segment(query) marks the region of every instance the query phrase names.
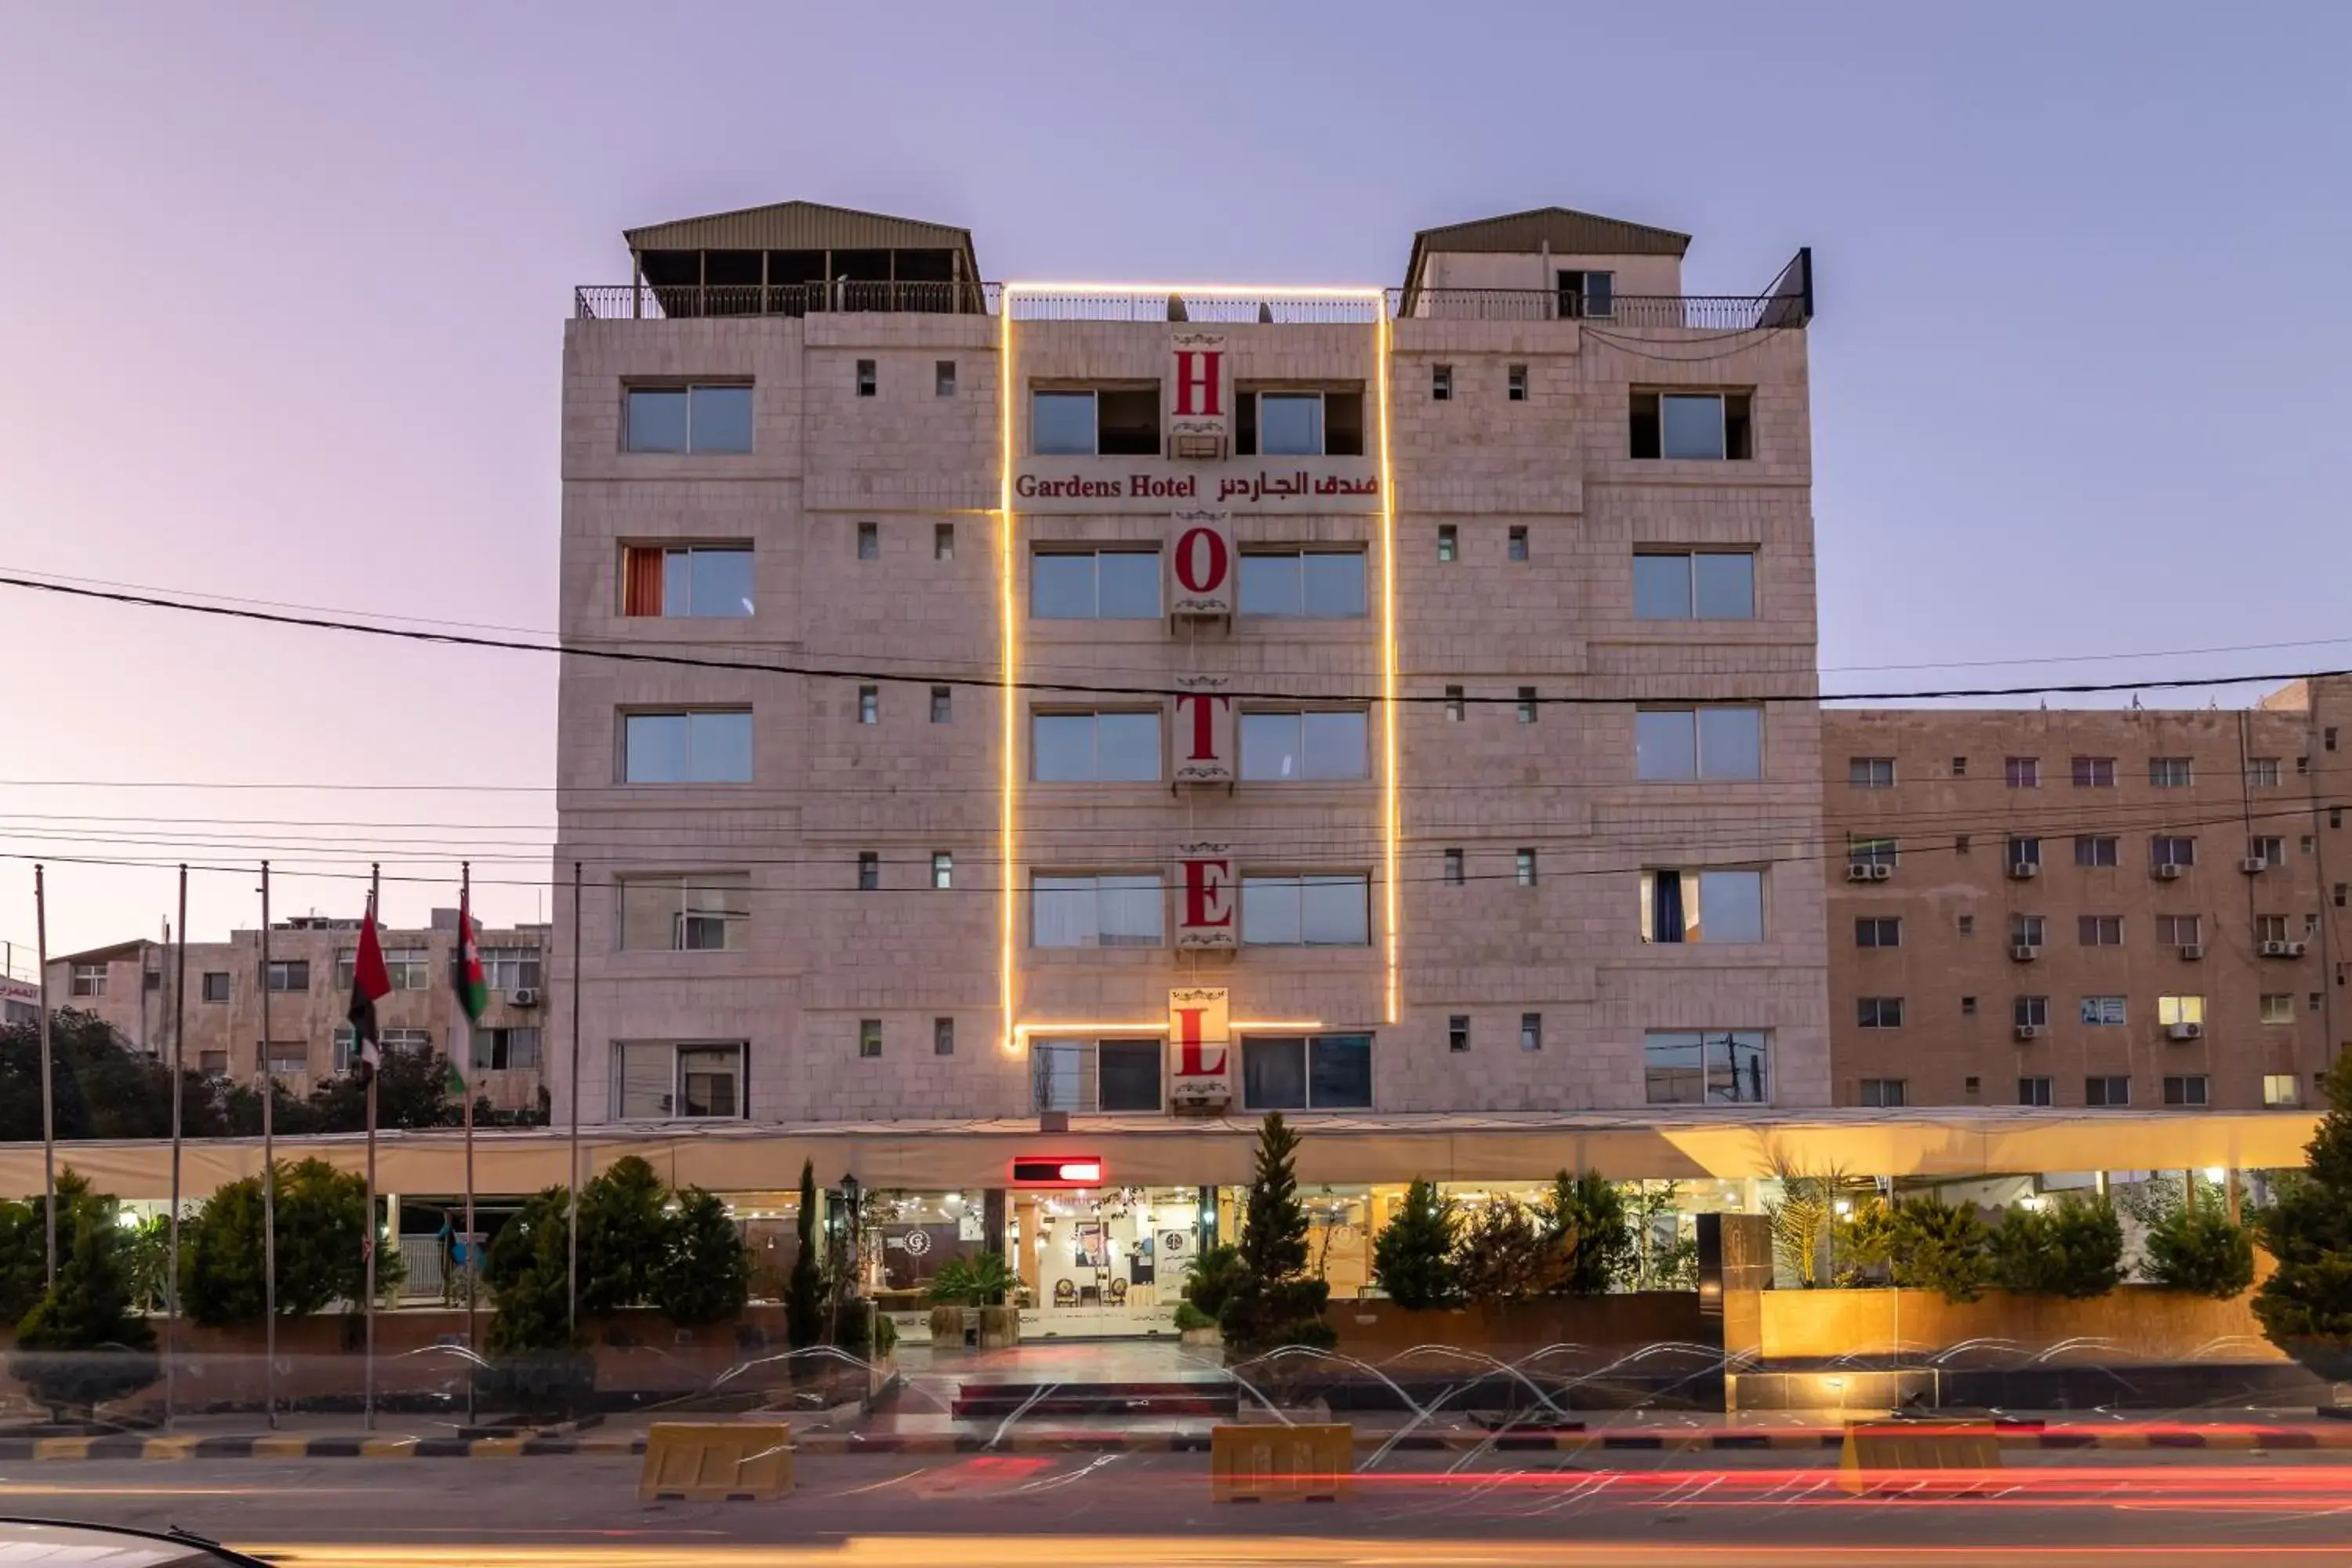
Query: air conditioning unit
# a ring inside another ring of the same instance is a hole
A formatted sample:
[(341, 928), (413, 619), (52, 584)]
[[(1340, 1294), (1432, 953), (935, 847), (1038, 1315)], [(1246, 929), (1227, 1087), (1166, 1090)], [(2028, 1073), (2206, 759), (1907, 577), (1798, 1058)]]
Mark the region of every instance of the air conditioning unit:
[(2264, 957), (2283, 957), (2290, 955), (2289, 950), (2292, 944), (2284, 941), (2275, 940), (2265, 940), (2258, 944), (2258, 955)]
[(2026, 1024), (2015, 1026), (2013, 1033), (2016, 1039), (2021, 1042), (2032, 1041), (2039, 1038), (2042, 1033), (2042, 1026)]
[(519, 987), (509, 991), (506, 995), (510, 1005), (519, 1007), (530, 1007), (539, 1005), (541, 998), (539, 991), (531, 987)]
[(2153, 873), (2156, 879), (2161, 880), (2171, 880), (2179, 879), (2183, 873), (2184, 868), (2180, 864), (2172, 862), (2157, 863), (2153, 868)]
[(2182, 943), (2178, 949), (2179, 956), (2185, 961), (2200, 961), (2204, 955), (2204, 946), (2200, 943)]
[(2269, 868), (2269, 861), (2264, 857), (2253, 856), (2242, 859), (2240, 864), (2242, 872), (2250, 875), (2258, 875)]
[(2283, 944), (2284, 951), (2284, 956), (2291, 958), (2299, 958), (2305, 955), (2306, 949), (2306, 942), (2300, 941), (2292, 941)]
[(2168, 1026), (2166, 1029), (2167, 1039), (2173, 1041), (2191, 1041), (2202, 1038), (2203, 1030), (2201, 1023), (2183, 1022)]
[(1869, 862), (1856, 861), (1849, 863), (1846, 874), (1847, 881), (1857, 883), (1877, 879), (1883, 873), (1881, 868)]
[(2040, 866), (2038, 861), (2019, 859), (2011, 861), (2008, 874), (2011, 879), (2031, 879), (2039, 875)]
[(2042, 951), (2040, 944), (2023, 943), (2015, 943), (2011, 946), (2010, 952), (2013, 961), (2021, 963), (2030, 963), (2038, 959)]

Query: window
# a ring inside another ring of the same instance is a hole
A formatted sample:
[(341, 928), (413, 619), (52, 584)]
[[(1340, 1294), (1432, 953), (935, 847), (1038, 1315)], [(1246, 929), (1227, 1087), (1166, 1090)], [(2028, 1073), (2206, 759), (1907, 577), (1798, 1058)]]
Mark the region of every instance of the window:
[(613, 1085), (613, 1116), (617, 1120), (735, 1119), (749, 1113), (743, 1091), (745, 1047), (741, 1042), (709, 1043), (665, 1043), (616, 1044)]
[(1359, 618), (1366, 614), (1366, 558), (1360, 550), (1248, 551), (1240, 555), (1238, 608), (1242, 615), (1287, 618)]
[(1443, 851), (1443, 881), (1449, 885), (1462, 885), (1465, 881), (1465, 869), (1464, 850), (1450, 847)]
[(1432, 368), (1431, 398), (1434, 401), (1449, 401), (1452, 395), (1452, 367), (1447, 364), (1433, 364)]
[(2168, 1106), (2198, 1107), (2209, 1104), (2209, 1079), (2207, 1075), (2168, 1075), (2163, 1079), (2164, 1103)]
[(2078, 835), (2074, 839), (2074, 859), (2076, 866), (2099, 868), (2115, 867), (2119, 864), (2119, 838), (2114, 836)]
[(278, 994), (307, 992), (310, 987), (310, 963), (303, 960), (272, 960), (267, 968), (267, 989)]
[(2123, 920), (2121, 916), (2083, 915), (2078, 918), (2078, 945), (2085, 947), (2116, 947), (2123, 944)]
[(932, 686), (929, 694), (929, 721), (934, 724), (945, 724), (952, 721), (952, 689), (945, 686)]
[(861, 725), (873, 725), (878, 723), (878, 686), (860, 686), (857, 691), (857, 722)]
[(536, 1068), (541, 1061), (541, 1030), (537, 1026), (474, 1027), (471, 1036), (472, 1066), (478, 1070), (512, 1070)]
[(870, 562), (879, 560), (878, 523), (872, 521), (860, 521), (856, 526), (856, 553), (858, 560)]
[(2038, 995), (2020, 995), (2013, 999), (2013, 1022), (2021, 1027), (2047, 1027), (2049, 1021), (2048, 997)]
[(1242, 1049), (1244, 1107), (1251, 1111), (1302, 1110), (1368, 1110), (1371, 1108), (1371, 1037), (1367, 1035), (1328, 1035), (1302, 1037), (1244, 1037)]
[(859, 853), (857, 862), (856, 890), (865, 891), (879, 890), (879, 858), (877, 852), (865, 851)]
[(953, 523), (940, 523), (934, 526), (934, 560), (944, 562), (953, 560), (955, 552), (955, 529)]
[(2116, 787), (2116, 760), (2111, 757), (2075, 756), (2071, 763), (2074, 787)]
[(1889, 837), (1862, 837), (1850, 835), (1847, 854), (1850, 864), (1894, 868), (1898, 864), (1898, 840)]
[(1528, 367), (1524, 364), (1511, 364), (1507, 367), (1507, 400), (1511, 401), (1525, 401), (1528, 397)]
[(1643, 942), (1656, 943), (1753, 944), (1764, 941), (1763, 871), (1754, 869), (1660, 869), (1641, 873), (1641, 909)]
[(2194, 866), (2196, 859), (2196, 840), (2192, 836), (2159, 835), (2151, 838), (2151, 863), (2156, 866), (2171, 865), (2185, 867)]
[(1975, 931), (1975, 918), (1973, 914), (1964, 913), (1956, 917), (1956, 924), (1958, 934), (1962, 936), (1972, 936)]
[(300, 1041), (273, 1041), (264, 1046), (257, 1043), (257, 1063), (265, 1055), (267, 1072), (274, 1078), (307, 1075), (310, 1068), (306, 1046)]
[(1032, 879), (1033, 944), (1040, 948), (1158, 947), (1162, 940), (1162, 881), (1159, 874), (1036, 875)]
[(701, 618), (744, 618), (753, 615), (753, 551), (739, 546), (632, 547), (624, 550), (623, 615), (629, 617)]
[(2278, 942), (2288, 941), (2287, 916), (2277, 914), (2263, 914), (2255, 917), (2255, 936), (2259, 942)]
[(1886, 757), (1856, 757), (1849, 760), (1849, 785), (1859, 788), (1892, 788), (1895, 780), (1895, 759)]
[(625, 449), (633, 452), (742, 454), (752, 449), (752, 387), (748, 384), (701, 384), (694, 385), (628, 388), (626, 392)]
[(1613, 272), (1562, 269), (1557, 272), (1557, 304), (1559, 316), (1564, 319), (1609, 318), (1613, 316)]
[(628, 784), (749, 783), (752, 776), (752, 714), (747, 710), (626, 713), (624, 720), (622, 782)]
[(383, 951), (388, 974), (394, 991), (425, 991), (433, 984), (431, 957), (429, 949), (415, 947), (390, 947)]
[(2276, 868), (2285, 864), (2283, 837), (2275, 836), (2258, 836), (2250, 839), (2250, 858), (2261, 860), (2268, 867)]
[(750, 874), (746, 872), (706, 872), (687, 874), (627, 878), (620, 882), (621, 950), (637, 952), (711, 952), (741, 950), (748, 942)]
[(1037, 551), (1032, 560), (1031, 616), (1040, 619), (1156, 619), (1160, 614), (1160, 563), (1158, 550)]
[(1447, 1039), (1449, 1051), (1457, 1053), (1467, 1052), (1470, 1047), (1471, 1021), (1468, 1016), (1450, 1016), (1448, 1020)]
[(1242, 942), (1246, 945), (1361, 946), (1370, 942), (1369, 877), (1350, 874), (1305, 874), (1294, 876), (1244, 876), (1242, 880)]
[(226, 972), (204, 972), (201, 981), (201, 1000), (205, 1003), (227, 1003), (231, 996), (231, 974)]
[(1456, 525), (1446, 524), (1438, 526), (1436, 542), (1437, 560), (1442, 563), (1452, 563), (1457, 559), (1458, 541)]
[(882, 1024), (880, 1019), (866, 1018), (858, 1022), (858, 1055), (860, 1058), (879, 1058), (882, 1055)]
[(2021, 1106), (2047, 1107), (2052, 1105), (2052, 1079), (2047, 1077), (2020, 1077), (2018, 1080), (2018, 1102)]
[(2204, 998), (2200, 995), (2159, 995), (2158, 999), (2158, 1023), (2164, 1026), (2185, 1024), (2202, 1025), (2205, 1019)]
[(1643, 781), (1708, 780), (1752, 780), (1761, 778), (1761, 708), (1727, 706), (1693, 709), (1640, 709), (1636, 714), (1637, 776)]
[(1364, 397), (1360, 388), (1346, 390), (1241, 390), (1236, 394), (1234, 441), (1235, 456), (1362, 456), (1364, 452)]
[(952, 854), (948, 852), (935, 852), (930, 856), (931, 887), (937, 890), (944, 890), (952, 888)]
[(1286, 712), (1244, 711), (1240, 716), (1240, 777), (1246, 782), (1307, 782), (1362, 779), (1369, 776), (1369, 713), (1360, 710), (1316, 710)]
[(2114, 995), (2083, 996), (2079, 1007), (2079, 1018), (2082, 1025), (2093, 1026), (2123, 1026), (2127, 1021), (2125, 997)]
[(1864, 949), (1900, 947), (1901, 920), (1895, 917), (1861, 917), (1855, 921), (1856, 946)]
[(2272, 1074), (2263, 1077), (2263, 1105), (2269, 1108), (2293, 1108), (2299, 1104), (2299, 1083), (2294, 1074)]
[(2156, 933), (2158, 945), (2178, 947), (2200, 944), (2201, 941), (2201, 917), (2195, 915), (2158, 915), (2156, 919)]
[(1867, 996), (1857, 999), (1857, 1026), (1864, 1028), (1893, 1028), (1901, 1026), (1903, 1022), (1903, 999), (1899, 997), (1884, 997)]
[(1159, 456), (1160, 451), (1160, 387), (1155, 384), (1141, 387), (1037, 391), (1033, 397), (1033, 450), (1039, 456)]
[(537, 991), (542, 984), (542, 966), (540, 950), (535, 947), (486, 947), (480, 950), (486, 986), (502, 994), (526, 989)]
[(1161, 1041), (1149, 1039), (1039, 1040), (1031, 1046), (1033, 1088), (1038, 1110), (1084, 1113), (1156, 1112), (1161, 1109)]
[(855, 362), (855, 395), (859, 397), (874, 397), (877, 392), (877, 362), (869, 359), (861, 359)]
[(1750, 399), (1746, 393), (1669, 393), (1636, 391), (1632, 394), (1630, 416), (1630, 454), (1634, 459), (1746, 459), (1750, 458)]
[(1447, 722), (1461, 722), (1465, 720), (1466, 704), (1465, 688), (1458, 685), (1449, 685), (1444, 689), (1444, 712)]
[(934, 1022), (934, 1056), (952, 1056), (955, 1048), (953, 1017), (935, 1017)]
[(2011, 865), (2039, 865), (2042, 859), (2041, 841), (2038, 837), (2012, 836), (2008, 838), (2007, 848), (2008, 859)]
[(2191, 758), (2173, 756), (2169, 757), (2152, 757), (2149, 761), (2149, 782), (2152, 787), (2189, 787), (2191, 783)]
[(956, 362), (951, 360), (935, 361), (935, 396), (953, 396), (956, 391), (957, 368)]
[(1531, 724), (1537, 721), (1538, 710), (1538, 689), (1528, 686), (1517, 687), (1516, 710), (1517, 722), (1524, 724)]
[(1520, 1048), (1524, 1051), (1538, 1051), (1542, 1049), (1542, 1016), (1538, 1013), (1522, 1013), (1519, 1032)]
[(1039, 712), (1033, 715), (1033, 777), (1039, 782), (1152, 782), (1160, 779), (1161, 716), (1156, 711)]
[(2012, 946), (2041, 947), (2046, 945), (2046, 919), (2039, 914), (2021, 913), (2011, 915), (2009, 925), (2010, 942)]
[(226, 1050), (201, 1050), (200, 1055), (200, 1074), (208, 1079), (226, 1078), (228, 1070)]
[(2008, 788), (2039, 788), (2041, 782), (2038, 757), (2023, 756), (2011, 756), (2005, 759), (2005, 782)]
[(1524, 888), (1535, 886), (1538, 879), (1538, 853), (1534, 847), (1521, 847), (1515, 850), (1515, 882), (1517, 886)]
[(2247, 784), (2252, 787), (2275, 787), (2281, 784), (2280, 759), (2275, 757), (2250, 759), (2247, 764)]
[(1769, 1101), (1768, 1042), (1763, 1031), (1706, 1031), (1650, 1030), (1644, 1036), (1645, 1099), (1649, 1104), (1761, 1104)]
[(1972, 839), (1969, 835), (1963, 834), (1955, 836), (1954, 844), (1954, 852), (1958, 855), (1969, 855), (1971, 851)]
[(1644, 620), (1717, 619), (1749, 619), (1754, 617), (1754, 556), (1747, 552), (1639, 552), (1633, 555), (1634, 617)]
[(2295, 1019), (2292, 993), (2280, 993), (2276, 994), (2263, 994), (2260, 998), (2260, 1021), (2266, 1025), (2292, 1025)]
[(2085, 1077), (2084, 1104), (2091, 1107), (2126, 1107), (2130, 1103), (2128, 1075), (2105, 1075)]
[(1513, 563), (1527, 563), (1529, 559), (1529, 541), (1528, 528), (1520, 525), (1514, 525), (1508, 528), (1507, 535), (1507, 559)]
[(1859, 1084), (1859, 1104), (1865, 1108), (1901, 1108), (1907, 1104), (1907, 1080), (1900, 1079), (1863, 1079)]
[(104, 997), (108, 991), (108, 967), (102, 963), (78, 963), (72, 966), (70, 980), (70, 994), (77, 997)]
[(1950, 776), (1956, 779), (1967, 777), (1968, 758), (1964, 755), (1953, 757), (1950, 762)]
[(1973, 995), (1963, 995), (1960, 999), (1960, 1010), (1963, 1016), (1975, 1016), (1978, 1012), (1978, 998)]

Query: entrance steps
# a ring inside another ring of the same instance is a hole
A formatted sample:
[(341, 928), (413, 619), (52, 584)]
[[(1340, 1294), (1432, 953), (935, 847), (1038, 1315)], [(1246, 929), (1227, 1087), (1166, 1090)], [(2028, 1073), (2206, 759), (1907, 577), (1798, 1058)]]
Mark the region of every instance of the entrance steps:
[(1020, 1413), (1023, 1417), (1121, 1415), (1234, 1417), (1238, 1410), (1239, 1390), (1231, 1381), (1192, 1381), (1170, 1382), (1086, 1383), (962, 1383), (951, 1405), (952, 1415), (959, 1419), (1002, 1418)]

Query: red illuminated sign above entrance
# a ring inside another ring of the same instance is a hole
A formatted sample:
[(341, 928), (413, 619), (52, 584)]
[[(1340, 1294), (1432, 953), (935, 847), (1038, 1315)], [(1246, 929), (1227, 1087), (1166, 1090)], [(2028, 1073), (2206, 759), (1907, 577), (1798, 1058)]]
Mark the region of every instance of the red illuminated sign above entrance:
[(1056, 1186), (1085, 1187), (1101, 1184), (1104, 1164), (1099, 1156), (1081, 1155), (1015, 1157), (1012, 1164), (1011, 1184), (1016, 1186)]

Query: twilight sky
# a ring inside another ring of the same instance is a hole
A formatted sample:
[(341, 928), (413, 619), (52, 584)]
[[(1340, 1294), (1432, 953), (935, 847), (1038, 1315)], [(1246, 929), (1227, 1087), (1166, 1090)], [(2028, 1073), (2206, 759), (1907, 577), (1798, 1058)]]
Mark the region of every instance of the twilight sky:
[[(245, 1), (232, 7), (16, 5), (0, 20), (0, 570), (525, 630), (554, 626), (559, 337), (573, 284), (626, 279), (623, 226), (795, 197), (971, 226), (985, 274), (1396, 283), (1415, 228), (1554, 203), (1692, 232), (1691, 292), (1753, 292), (1801, 243), (1815, 246), (1822, 313), (1811, 333), (1824, 683), (1830, 690), (2290, 669), (2352, 662), (2344, 521), (2352, 355), (2352, 120), (2341, 108), (2352, 8), (2331, 5), (698, 5), (679, 14), (601, 4), (333, 7)], [(142, 868), (51, 863), (51, 952), (156, 932), (173, 894), (170, 863), (276, 860), (343, 877), (281, 875), (278, 911), (355, 912), (371, 844), (388, 862), (387, 916), (410, 922), (454, 897), (456, 844), (470, 843), (488, 920), (533, 919), (551, 833), (554, 662), (79, 603), (0, 587), (8, 679), (0, 731), (0, 941), (33, 941), (30, 855), (159, 860)], [(215, 871), (194, 879), (191, 929), (199, 941), (255, 921), (252, 875)]]

